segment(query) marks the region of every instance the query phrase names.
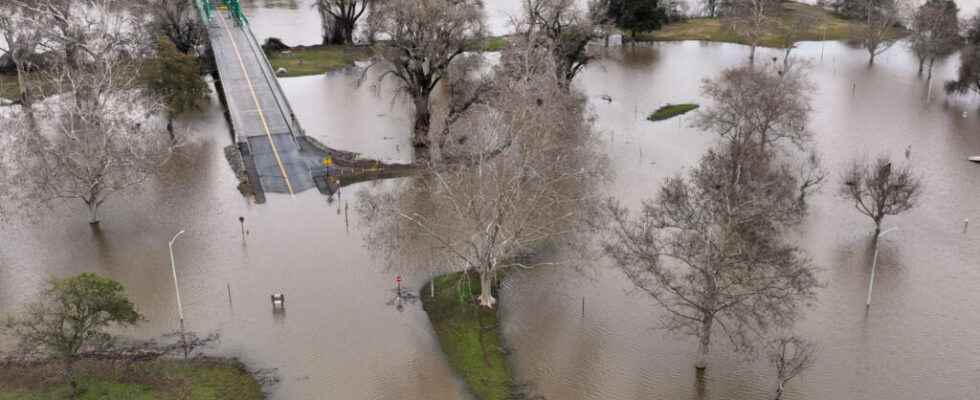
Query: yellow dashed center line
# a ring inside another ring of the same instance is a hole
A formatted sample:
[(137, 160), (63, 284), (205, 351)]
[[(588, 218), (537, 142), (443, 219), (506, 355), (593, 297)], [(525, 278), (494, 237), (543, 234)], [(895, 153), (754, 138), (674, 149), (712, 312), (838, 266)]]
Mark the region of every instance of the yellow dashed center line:
[(253, 85), (236, 42), (231, 31), (225, 22), (222, 14), (217, 18), (228, 35), (241, 68), (254, 102), (264, 130), (268, 138), (275, 158), (278, 166), (283, 176), (290, 195), (294, 195), (294, 193), (289, 177), (283, 164), (274, 141), (260, 102)]

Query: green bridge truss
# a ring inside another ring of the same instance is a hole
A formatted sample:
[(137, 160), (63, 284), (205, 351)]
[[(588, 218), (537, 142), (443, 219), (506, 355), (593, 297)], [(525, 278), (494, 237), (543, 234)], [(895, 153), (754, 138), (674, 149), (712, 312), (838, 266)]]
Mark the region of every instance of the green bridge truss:
[(238, 24), (242, 26), (248, 24), (248, 20), (242, 10), (239, 0), (194, 0), (203, 21), (208, 22), (212, 19), (215, 13), (216, 5), (214, 4), (220, 2), (224, 7), (228, 9), (231, 14)]

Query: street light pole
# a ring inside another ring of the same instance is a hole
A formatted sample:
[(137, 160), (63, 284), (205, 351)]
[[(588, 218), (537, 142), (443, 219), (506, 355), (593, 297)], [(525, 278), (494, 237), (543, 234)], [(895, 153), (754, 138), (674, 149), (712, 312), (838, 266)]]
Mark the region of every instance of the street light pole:
[(183, 314), (178, 281), (175, 266), (175, 260), (173, 250), (173, 244), (179, 236), (186, 231), (181, 230), (169, 241), (168, 245), (170, 254), (170, 258), (178, 308), (179, 322), (179, 328), (181, 336), (181, 343), (184, 349), (185, 360), (187, 357), (186, 340), (184, 326), (184, 316)]
[(871, 299), (874, 281), (875, 279), (877, 259), (878, 257), (879, 240), (881, 237), (890, 232), (894, 231), (898, 229), (896, 226), (885, 231), (881, 232), (876, 236), (875, 241), (875, 248), (874, 252), (872, 269), (870, 275), (868, 291), (866, 303), (866, 309), (870, 308)]

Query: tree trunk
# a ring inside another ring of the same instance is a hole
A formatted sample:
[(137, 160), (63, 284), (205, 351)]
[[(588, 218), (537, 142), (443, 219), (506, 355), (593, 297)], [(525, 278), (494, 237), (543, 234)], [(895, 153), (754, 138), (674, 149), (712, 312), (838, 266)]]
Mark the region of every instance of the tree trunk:
[(935, 58), (930, 58), (929, 64), (928, 68), (927, 81), (931, 81), (933, 70)]
[(21, 105), (29, 112), (31, 112), (32, 105), (31, 100), (29, 96), (25, 78), (24, 79), (25, 71), (21, 62), (17, 60), (14, 60), (18, 81), (19, 92)]
[(869, 49), (869, 57), (868, 66), (871, 67), (874, 65), (876, 54), (873, 50)]
[(99, 223), (98, 210), (98, 203), (94, 201), (88, 204), (90, 215), (89, 223), (94, 225)]
[(697, 359), (695, 363), (696, 370), (704, 370), (707, 365), (707, 358), (709, 350), (711, 330), (713, 323), (713, 316), (705, 316), (702, 320), (702, 325), (699, 332), (699, 339)]
[(167, 116), (167, 123), (166, 128), (168, 132), (171, 139), (171, 142), (176, 142), (176, 141), (173, 124), (174, 119), (172, 113), (168, 111)]
[(919, 58), (918, 70), (917, 75), (920, 76), (921, 76), (923, 71), (925, 60), (924, 56)]
[(429, 134), (431, 119), (431, 112), (429, 100), (429, 95), (416, 95), (414, 101), (415, 108), (414, 112), (413, 145), (416, 151), (416, 158), (426, 158), (430, 147)]
[(69, 388), (69, 399), (74, 400), (78, 399), (78, 392), (77, 383), (74, 378), (73, 367), (73, 360), (69, 358), (65, 360), (64, 374), (66, 382)]
[(492, 290), (492, 272), (486, 269), (480, 270), (480, 279), (481, 293), (478, 298), (479, 304), (481, 306), (489, 308), (493, 308), (497, 300), (493, 297)]
[(783, 392), (783, 383), (784, 382), (780, 381), (777, 386), (776, 393), (774, 399), (775, 400), (781, 400)]
[(755, 57), (756, 51), (756, 47), (757, 47), (755, 43), (750, 44), (750, 52), (749, 61), (750, 65), (754, 66)]
[(792, 46), (786, 48), (784, 53), (783, 68), (784, 72), (789, 70), (789, 60), (791, 49), (792, 51)]

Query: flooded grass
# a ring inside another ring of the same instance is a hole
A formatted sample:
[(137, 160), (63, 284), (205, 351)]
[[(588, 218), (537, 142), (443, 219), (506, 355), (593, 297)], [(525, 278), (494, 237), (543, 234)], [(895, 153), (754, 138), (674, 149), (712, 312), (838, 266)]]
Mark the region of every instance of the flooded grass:
[(371, 47), (331, 45), (321, 46), (295, 47), (285, 52), (273, 52), (268, 56), (274, 70), (284, 68), (287, 72), (283, 77), (293, 77), (315, 75), (319, 75), (329, 72), (353, 66), (355, 61), (366, 60), (371, 57), (372, 52)]
[(668, 104), (661, 107), (649, 115), (647, 119), (651, 121), (659, 121), (668, 119), (676, 116), (681, 115), (699, 108), (699, 104), (689, 103), (683, 103), (681, 104)]
[[(216, 400), (259, 400), (265, 398), (260, 384), (238, 361), (206, 358), (188, 361), (174, 360), (162, 360), (132, 363), (125, 367), (106, 361), (86, 361), (78, 363), (77, 372), (80, 394), (79, 398), (83, 400), (108, 399), (167, 400), (185, 399)], [(68, 387), (63, 382), (59, 363), (14, 368), (4, 368), (0, 373), (0, 400), (32, 400), (63, 399), (68, 397)]]
[(474, 395), (480, 400), (502, 400), (510, 398), (513, 382), (512, 374), (502, 347), (497, 310), (477, 306), (473, 298), (479, 291), (479, 279), (474, 275), (465, 280), (462, 273), (452, 273), (435, 278), (435, 297), (431, 297), (428, 283), (422, 290), (420, 296), (442, 349), (447, 355), (450, 365), (463, 379)]
[(17, 76), (13, 74), (0, 74), (0, 98), (8, 99), (12, 100), (18, 98), (20, 94)]
[[(806, 31), (798, 34), (793, 42), (832, 40), (847, 40), (855, 38), (862, 26), (860, 21), (846, 19), (839, 15), (817, 6), (791, 2), (782, 3), (783, 12), (778, 23), (772, 25), (792, 25), (795, 18), (804, 17), (815, 22)], [(689, 20), (664, 26), (661, 30), (636, 35), (638, 41), (673, 41), (696, 40), (748, 44), (744, 39), (725, 27), (723, 20), (716, 18), (694, 18)], [(783, 34), (773, 27), (760, 41), (759, 46), (778, 48), (786, 47), (789, 41)], [(896, 29), (894, 33), (894, 37), (904, 36), (904, 32)]]

